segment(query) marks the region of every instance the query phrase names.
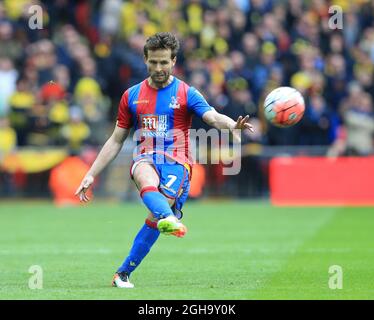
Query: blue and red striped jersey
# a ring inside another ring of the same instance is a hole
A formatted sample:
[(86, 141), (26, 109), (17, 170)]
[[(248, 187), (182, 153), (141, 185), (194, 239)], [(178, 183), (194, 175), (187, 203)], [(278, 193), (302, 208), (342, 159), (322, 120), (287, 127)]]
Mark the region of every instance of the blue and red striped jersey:
[(182, 164), (188, 163), (192, 165), (192, 160), (190, 151), (189, 130), (191, 126), (193, 113), (201, 118), (205, 112), (214, 109), (207, 102), (203, 96), (193, 87), (188, 86), (185, 82), (175, 77), (168, 86), (160, 89), (156, 89), (150, 86), (147, 79), (125, 91), (121, 99), (118, 111), (117, 126), (124, 128), (134, 128), (137, 142), (137, 154), (146, 153), (162, 153)]

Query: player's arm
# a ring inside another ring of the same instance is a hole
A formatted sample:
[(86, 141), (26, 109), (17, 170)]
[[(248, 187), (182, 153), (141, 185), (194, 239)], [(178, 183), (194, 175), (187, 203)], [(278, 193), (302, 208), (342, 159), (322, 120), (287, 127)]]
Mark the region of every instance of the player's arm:
[(243, 129), (248, 129), (253, 133), (253, 126), (248, 122), (249, 118), (249, 115), (245, 116), (246, 117), (239, 116), (236, 122), (228, 116), (219, 113), (213, 109), (205, 112), (202, 116), (202, 120), (209, 125), (216, 128), (220, 130), (223, 129), (228, 129), (232, 131), (234, 139), (238, 142), (242, 141), (241, 140), (240, 132), (233, 129), (245, 130)]
[(187, 104), (190, 110), (194, 112), (198, 116), (207, 124), (220, 130), (223, 129), (228, 129), (232, 131), (235, 141), (240, 142), (241, 138), (240, 130), (248, 129), (253, 132), (253, 126), (248, 122), (249, 116), (241, 117), (243, 116), (238, 117), (237, 121), (235, 121), (229, 117), (225, 115), (219, 113), (212, 107), (208, 103), (198, 90), (193, 87), (189, 87), (187, 94)]
[(75, 195), (79, 195), (80, 200), (84, 202), (90, 201), (86, 194), (87, 189), (91, 186), (95, 178), (118, 154), (122, 148), (124, 142), (129, 135), (130, 129), (122, 128), (116, 125), (114, 130), (110, 138), (106, 142), (89, 170), (83, 179), (75, 194)]

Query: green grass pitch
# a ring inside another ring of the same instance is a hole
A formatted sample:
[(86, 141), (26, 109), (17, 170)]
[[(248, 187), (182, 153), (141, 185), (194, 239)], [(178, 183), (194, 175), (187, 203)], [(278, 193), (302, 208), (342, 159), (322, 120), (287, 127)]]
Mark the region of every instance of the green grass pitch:
[[(188, 202), (184, 209), (184, 222), (190, 230), (184, 239), (161, 235), (150, 253), (130, 278), (136, 287), (129, 290), (110, 287), (112, 275), (129, 251), (133, 239), (144, 220), (147, 211), (139, 204), (121, 204), (94, 202), (86, 206), (70, 208), (56, 208), (50, 203), (16, 202), (1, 202), (0, 210), (0, 299), (213, 299), (374, 299), (374, 208), (321, 207), (315, 208), (276, 208), (265, 202), (217, 201), (213, 202)], [(40, 265), (43, 270), (43, 290), (31, 290), (27, 285), (32, 274), (27, 271), (31, 265)], [(343, 273), (343, 289), (329, 289), (329, 268), (332, 264), (341, 266)]]

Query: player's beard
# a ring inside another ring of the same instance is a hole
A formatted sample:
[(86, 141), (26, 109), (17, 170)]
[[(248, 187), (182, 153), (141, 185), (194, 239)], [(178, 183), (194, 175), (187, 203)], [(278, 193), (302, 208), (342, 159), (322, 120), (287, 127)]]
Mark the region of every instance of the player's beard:
[(170, 75), (170, 72), (164, 71), (162, 72), (160, 72), (151, 74), (151, 78), (153, 83), (158, 87), (163, 87), (168, 83)]

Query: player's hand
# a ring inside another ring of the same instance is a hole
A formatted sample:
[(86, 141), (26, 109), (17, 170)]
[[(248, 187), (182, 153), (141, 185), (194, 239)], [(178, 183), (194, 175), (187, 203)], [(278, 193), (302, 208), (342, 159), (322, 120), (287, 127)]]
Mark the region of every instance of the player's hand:
[(240, 116), (238, 118), (234, 129), (239, 129), (243, 130), (247, 129), (251, 131), (252, 132), (254, 132), (253, 125), (248, 122), (249, 118), (249, 115), (248, 115), (243, 118), (244, 117)]
[(249, 118), (249, 115), (248, 115), (243, 118), (244, 117), (240, 116), (238, 118), (236, 124), (234, 128), (233, 135), (235, 141), (236, 139), (236, 142), (241, 142), (241, 139), (240, 132), (238, 132), (234, 129), (238, 129), (243, 130), (247, 129), (252, 132), (254, 132), (254, 130), (253, 125), (248, 122)]
[(94, 181), (94, 177), (90, 175), (86, 176), (86, 178), (85, 176), (80, 185), (76, 191), (75, 195), (78, 196), (81, 202), (88, 202), (90, 199), (87, 195), (86, 193), (87, 191)]

